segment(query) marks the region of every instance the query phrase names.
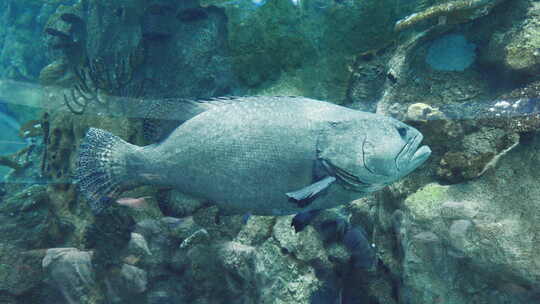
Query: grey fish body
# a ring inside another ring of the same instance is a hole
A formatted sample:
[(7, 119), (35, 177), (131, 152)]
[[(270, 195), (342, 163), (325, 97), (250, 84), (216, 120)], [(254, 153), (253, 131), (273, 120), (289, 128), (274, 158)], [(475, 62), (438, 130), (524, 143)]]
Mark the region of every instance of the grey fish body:
[[(158, 172), (162, 178), (156, 183), (170, 185), (186, 193), (212, 200), (225, 211), (231, 213), (240, 213), (248, 211), (255, 215), (293, 214), (303, 210), (289, 201), (285, 193), (304, 187), (312, 183), (318, 135), (327, 125), (330, 117), (336, 120), (354, 116), (355, 111), (321, 102), (296, 98), (289, 102), (277, 99), (266, 98), (220, 106), (199, 115), (181, 125), (164, 141), (158, 145), (148, 147), (144, 154), (148, 159), (143, 162), (151, 165), (146, 169), (150, 174)], [(340, 187), (334, 184), (329, 190), (332, 195), (326, 195), (307, 208), (330, 208), (343, 203), (336, 196)], [(349, 201), (354, 194), (344, 191), (339, 196)]]
[[(409, 128), (419, 134), (416, 130), (388, 117), (354, 110), (321, 101), (298, 97), (245, 97), (216, 104), (180, 125), (164, 140), (158, 144), (142, 147), (122, 143), (121, 152), (108, 154), (110, 159), (96, 163), (114, 163), (115, 173), (108, 174), (116, 181), (110, 185), (130, 181), (146, 184), (169, 185), (183, 192), (215, 202), (225, 213), (250, 213), (256, 215), (277, 215), (292, 214), (308, 210), (331, 208), (351, 201), (381, 188), (399, 178), (401, 174), (377, 175), (366, 171), (362, 164), (366, 153), (362, 147), (371, 128), (383, 124), (381, 137), (386, 129), (396, 137), (396, 126)], [(309, 186), (326, 175), (336, 176), (335, 181), (318, 194), (315, 199), (304, 206), (290, 199), (286, 194)], [(85, 165), (78, 175), (96, 200), (97, 195), (107, 195), (112, 189), (94, 188), (85, 178)], [(89, 163), (83, 148), (82, 157), (83, 163)], [(424, 161), (430, 151), (425, 151), (421, 161), (415, 167)], [(403, 143), (395, 148), (396, 153), (404, 149)], [(356, 185), (357, 177), (364, 182)], [(120, 145), (116, 139), (111, 146)]]

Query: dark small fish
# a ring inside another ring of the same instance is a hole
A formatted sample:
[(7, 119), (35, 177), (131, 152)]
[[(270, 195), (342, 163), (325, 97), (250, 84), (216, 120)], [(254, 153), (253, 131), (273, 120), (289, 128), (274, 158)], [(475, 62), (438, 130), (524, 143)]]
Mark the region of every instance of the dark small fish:
[(388, 73), (387, 76), (387, 77), (392, 83), (393, 84), (397, 83), (397, 79), (392, 73)]
[(322, 223), (320, 227), (320, 232), (323, 238), (326, 242), (330, 242), (339, 240), (343, 239), (346, 232), (349, 228), (349, 223), (343, 218), (339, 218), (334, 220), (327, 220)]
[(308, 226), (315, 217), (319, 214), (321, 210), (319, 209), (315, 209), (317, 210), (312, 210), (298, 213), (293, 219), (291, 225), (295, 228), (295, 232), (299, 232), (303, 230), (307, 226)]
[(60, 18), (64, 21), (71, 24), (77, 24), (85, 22), (78, 16), (74, 14), (70, 13), (65, 13), (61, 15)]
[(242, 218), (242, 222), (245, 226), (247, 224), (251, 216), (251, 213), (247, 213), (243, 215)]
[(192, 22), (201, 20), (209, 18), (208, 17), (208, 13), (202, 8), (188, 8), (190, 9), (185, 9), (180, 11), (177, 15), (177, 17), (180, 21), (185, 22)]
[(52, 36), (58, 37), (64, 40), (72, 40), (71, 36), (68, 34), (63, 32), (49, 27), (45, 29), (45, 33)]
[(375, 253), (370, 243), (367, 238), (365, 230), (360, 227), (356, 227), (350, 229), (346, 232), (343, 240), (344, 244), (351, 254), (351, 260), (353, 267), (358, 268), (365, 269), (369, 269), (374, 265), (375, 261)]

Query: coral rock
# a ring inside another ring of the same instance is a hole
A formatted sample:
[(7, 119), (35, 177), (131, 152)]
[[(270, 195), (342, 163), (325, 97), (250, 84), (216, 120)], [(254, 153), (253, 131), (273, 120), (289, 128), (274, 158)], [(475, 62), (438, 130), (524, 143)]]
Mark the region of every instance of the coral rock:
[(62, 293), (66, 302), (70, 304), (83, 303), (96, 303), (94, 297), (97, 293), (98, 288), (91, 262), (91, 254), (88, 252), (80, 251), (75, 248), (53, 248), (47, 250), (47, 254), (43, 260), (43, 267), (49, 282)]
[(68, 64), (62, 60), (58, 60), (51, 63), (42, 69), (40, 73), (39, 78), (40, 84), (44, 86), (61, 85), (66, 84), (71, 81), (69, 75), (67, 75), (68, 69)]

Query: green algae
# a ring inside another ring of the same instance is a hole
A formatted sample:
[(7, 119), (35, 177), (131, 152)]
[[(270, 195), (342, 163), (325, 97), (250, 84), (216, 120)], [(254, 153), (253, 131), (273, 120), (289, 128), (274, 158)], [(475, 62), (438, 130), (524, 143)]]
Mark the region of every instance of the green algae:
[(405, 205), (411, 212), (417, 221), (429, 220), (436, 214), (438, 214), (437, 210), (439, 209), (440, 205), (448, 200), (448, 191), (449, 187), (441, 185), (435, 183), (431, 183), (423, 187), (406, 199), (404, 203)]

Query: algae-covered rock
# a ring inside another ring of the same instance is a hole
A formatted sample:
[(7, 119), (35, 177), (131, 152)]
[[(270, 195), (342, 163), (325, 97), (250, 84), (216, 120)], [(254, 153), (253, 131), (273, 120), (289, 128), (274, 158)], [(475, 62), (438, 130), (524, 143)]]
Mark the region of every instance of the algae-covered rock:
[(124, 264), (121, 268), (115, 271), (111, 272), (105, 283), (107, 287), (108, 293), (107, 297), (112, 302), (121, 303), (125, 299), (137, 297), (146, 291), (148, 286), (147, 274), (144, 270), (132, 265)]
[(529, 76), (537, 74), (540, 68), (540, 54), (538, 50), (540, 46), (540, 40), (539, 36), (540, 26), (537, 21), (540, 9), (540, 5), (535, 1), (523, 0), (517, 0), (504, 5), (497, 14), (497, 22), (484, 23), (484, 26), (490, 27), (493, 31), (488, 38), (486, 47), (479, 49), (480, 53), (480, 59), (485, 63), (496, 67), (506, 73), (517, 77), (524, 76)]
[(314, 275), (314, 271), (311, 267), (297, 263), (281, 250), (274, 241), (270, 240), (258, 247), (249, 246), (234, 242), (228, 242), (222, 245), (218, 251), (217, 256), (225, 269), (225, 282), (228, 292), (232, 294), (234, 299), (240, 303), (309, 303), (309, 297), (311, 293), (319, 284), (318, 280)]
[(69, 73), (69, 67), (67, 62), (61, 60), (57, 60), (49, 64), (41, 70), (39, 76), (39, 80), (40, 84), (45, 86), (69, 84), (74, 80), (69, 77), (73, 77)]
[(0, 294), (20, 295), (25, 293), (38, 286), (44, 278), (41, 266), (41, 260), (42, 256), (26, 254), (21, 248), (18, 248), (12, 244), (6, 243), (2, 242), (0, 245)]
[(540, 25), (538, 22), (538, 15), (540, 11), (540, 5), (534, 1), (518, 0), (520, 1), (513, 1), (504, 12), (504, 25), (499, 27), (490, 37), (489, 44), (486, 49), (482, 51), (483, 60), (488, 63), (493, 64), (511, 73), (530, 75), (536, 75), (540, 70)]
[(149, 257), (152, 253), (149, 248), (146, 240), (141, 234), (137, 233), (131, 233), (131, 238), (129, 242), (127, 251), (128, 255), (127, 257), (128, 261), (135, 265), (139, 260), (144, 259)]
[(180, 15), (181, 11), (200, 8), (196, 0), (187, 1), (127, 1), (121, 2), (91, 1), (88, 8), (88, 15), (86, 19), (88, 40), (86, 46), (90, 58), (113, 58), (115, 54), (128, 54), (136, 49), (144, 49), (143, 59), (137, 69), (144, 69), (144, 75), (135, 75), (133, 82), (144, 82), (143, 78), (151, 78), (157, 81), (146, 81), (144, 93), (148, 96), (171, 97), (176, 96), (192, 98), (196, 97), (205, 98), (229, 94), (236, 85), (236, 77), (232, 74), (231, 63), (225, 37), (225, 16), (220, 9), (210, 8), (201, 11), (205, 17), (193, 21), (182, 19)]
[(310, 296), (320, 284), (319, 280), (316, 278), (314, 269), (307, 265), (299, 263), (287, 255), (283, 253), (280, 247), (273, 240), (269, 240), (257, 248), (256, 254), (257, 260), (255, 269), (260, 281), (258, 291), (261, 293), (260, 298), (260, 303), (309, 303)]
[(91, 255), (89, 252), (81, 251), (75, 248), (53, 248), (47, 250), (47, 254), (43, 260), (43, 268), (51, 285), (60, 290), (63, 295), (66, 302), (70, 304), (81, 303), (98, 303), (102, 298), (99, 294), (91, 259)]
[(129, 247), (129, 242), (131, 238), (131, 233), (135, 225), (135, 221), (126, 211), (121, 208), (114, 208), (114, 206), (104, 211), (85, 227), (82, 237), (85, 248), (93, 250), (93, 256), (92, 260), (93, 266), (99, 274), (112, 267), (118, 266), (123, 263), (121, 254)]
[(49, 17), (60, 3), (44, 3), (40, 1), (27, 1), (7, 0), (0, 3), (0, 77), (21, 81), (36, 81), (41, 68), (47, 64), (46, 49), (45, 42), (41, 39), (43, 27)]
[[(404, 253), (403, 266), (404, 287), (401, 292), (406, 299), (413, 303), (424, 303), (440, 301), (447, 303), (465, 303), (474, 298), (476, 303), (527, 303), (535, 298), (535, 289), (529, 287), (538, 285), (540, 268), (536, 260), (540, 253), (535, 241), (540, 232), (539, 218), (540, 214), (534, 202), (538, 201), (540, 194), (535, 184), (540, 177), (536, 169), (540, 163), (537, 152), (540, 145), (539, 137), (535, 137), (530, 143), (520, 145), (502, 157), (497, 165), (477, 180), (460, 184), (448, 186), (429, 184), (407, 198), (404, 203), (404, 215), (401, 221), (402, 243)], [(498, 300), (491, 293), (494, 288), (498, 289)], [(511, 291), (507, 284), (513, 284), (518, 286)], [(465, 269), (474, 269), (472, 273)]]
[(280, 245), (285, 251), (295, 255), (300, 261), (311, 262), (317, 261), (321, 263), (327, 259), (323, 245), (318, 233), (312, 226), (308, 226), (298, 234), (291, 225), (292, 216), (284, 216), (278, 218), (273, 229), (273, 235)]
[(236, 241), (242, 244), (249, 245), (258, 245), (265, 241), (272, 233), (272, 228), (275, 223), (275, 217), (267, 216), (250, 216), (246, 224), (242, 228), (236, 237)]
[(407, 120), (418, 121), (424, 121), (440, 119), (446, 119), (445, 115), (438, 109), (434, 108), (429, 105), (422, 103), (414, 103), (409, 106), (407, 110)]
[(437, 19), (438, 26), (444, 26), (448, 24), (457, 24), (467, 22), (479, 18), (488, 14), (492, 8), (505, 0), (458, 0), (456, 1), (443, 1), (423, 10), (419, 12), (416, 12), (396, 22), (395, 29), (397, 31), (401, 31), (420, 23), (425, 22), (431, 19)]
[(184, 217), (186, 218), (176, 219), (177, 221), (171, 229), (171, 233), (172, 237), (178, 238), (181, 239), (186, 239), (192, 235), (197, 231), (201, 229), (201, 227), (197, 225), (194, 221), (192, 217)]
[(140, 260), (137, 264), (149, 271), (150, 276), (167, 273), (166, 267), (168, 262), (171, 258), (174, 250), (179, 246), (178, 241), (171, 237), (171, 231), (168, 226), (159, 220), (152, 219), (148, 219), (139, 222), (135, 225), (134, 230), (137, 235), (128, 242), (128, 256), (133, 256)]
[(448, 190), (448, 186), (440, 186), (436, 184), (428, 184), (412, 195), (408, 197), (405, 202), (405, 206), (415, 211), (411, 215), (414, 217), (414, 221), (417, 222), (424, 223), (433, 219), (434, 217), (433, 212), (438, 209), (439, 206), (444, 203)]
[(257, 260), (255, 247), (233, 242), (226, 242), (220, 247), (216, 257), (222, 261), (224, 269), (226, 270), (225, 283), (229, 292), (238, 296), (239, 298), (239, 302), (252, 302), (259, 298), (260, 291), (256, 288), (248, 288), (248, 286), (256, 285), (258, 281), (256, 268)]
[(53, 211), (52, 203), (46, 187), (38, 185), (34, 185), (8, 198), (0, 204), (0, 219), (2, 223), (0, 226), (0, 235), (3, 242), (8, 242), (14, 245), (29, 249), (40, 248), (46, 248), (59, 243), (73, 230), (72, 224), (59, 217)]
[(255, 2), (244, 0), (240, 1), (206, 0), (200, 3), (204, 6), (214, 5), (225, 9), (228, 20), (228, 44), (234, 59), (234, 68), (243, 84), (252, 88), (250, 92), (257, 93), (313, 96), (338, 102), (344, 101), (350, 75), (349, 68), (354, 62), (356, 54), (379, 48), (387, 44), (393, 38), (392, 23), (395, 1), (362, 1), (328, 2), (315, 0), (297, 1), (282, 0)]
[(483, 174), (489, 168), (495, 165), (499, 158), (517, 145), (519, 141), (519, 135), (507, 131), (502, 129), (483, 127), (478, 131), (467, 135), (463, 138), (461, 151), (451, 151), (444, 154), (440, 162), (440, 166), (437, 170), (437, 174), (442, 180), (452, 183), (457, 183), (475, 178)]

